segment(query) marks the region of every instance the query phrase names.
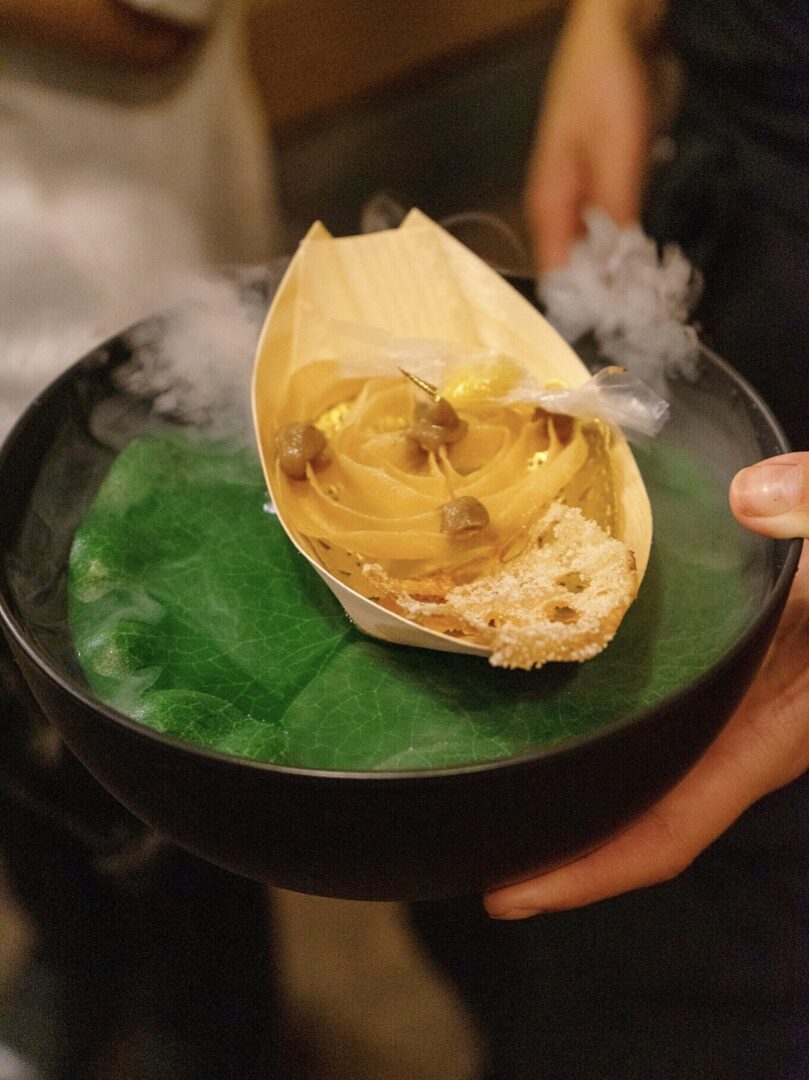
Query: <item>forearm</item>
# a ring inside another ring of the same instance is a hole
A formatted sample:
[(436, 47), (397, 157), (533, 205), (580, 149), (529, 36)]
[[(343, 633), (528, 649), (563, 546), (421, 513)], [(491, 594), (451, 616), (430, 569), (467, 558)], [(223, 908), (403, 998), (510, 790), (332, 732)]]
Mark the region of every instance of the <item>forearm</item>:
[(118, 0), (0, 0), (0, 36), (30, 42), (43, 47), (65, 50), (88, 59), (103, 60), (143, 68), (157, 67), (172, 60), (185, 49), (196, 34), (187, 28), (134, 10)]

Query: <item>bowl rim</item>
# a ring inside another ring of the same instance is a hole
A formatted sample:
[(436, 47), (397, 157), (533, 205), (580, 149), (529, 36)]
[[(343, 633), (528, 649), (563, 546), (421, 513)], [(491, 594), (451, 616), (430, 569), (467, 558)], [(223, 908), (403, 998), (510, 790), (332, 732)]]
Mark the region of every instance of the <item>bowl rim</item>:
[[(783, 564), (761, 608), (741, 635), (706, 669), (660, 700), (581, 734), (569, 736), (549, 745), (541, 745), (517, 755), (481, 762), (427, 769), (377, 770), (335, 770), (296, 766), (258, 760), (197, 745), (159, 731), (116, 710), (76, 684), (31, 643), (12, 610), (7, 591), (5, 568), (0, 563), (0, 625), (29, 660), (66, 694), (86, 708), (101, 714), (107, 722), (122, 725), (135, 735), (206, 760), (213, 764), (235, 765), (262, 772), (277, 773), (312, 780), (394, 783), (420, 782), (522, 768), (544, 759), (566, 756), (588, 745), (608, 740), (630, 728), (641, 725), (662, 709), (674, 708), (735, 661), (777, 607), (784, 602), (799, 562), (802, 539), (769, 541), (785, 547)], [(65, 369), (32, 400), (17, 419), (0, 446), (0, 478), (18, 442), (35, 421), (37, 412), (62, 385), (73, 381), (81, 371), (102, 370), (108, 366), (110, 346), (122, 342), (133, 327), (114, 336)], [(700, 342), (700, 352), (741, 388), (745, 398), (756, 407), (784, 454), (790, 450), (789, 443), (774, 414), (758, 392), (730, 363)], [(162, 316), (158, 313), (136, 324), (137, 329), (161, 325)], [(485, 658), (470, 657), (470, 661), (485, 662)]]

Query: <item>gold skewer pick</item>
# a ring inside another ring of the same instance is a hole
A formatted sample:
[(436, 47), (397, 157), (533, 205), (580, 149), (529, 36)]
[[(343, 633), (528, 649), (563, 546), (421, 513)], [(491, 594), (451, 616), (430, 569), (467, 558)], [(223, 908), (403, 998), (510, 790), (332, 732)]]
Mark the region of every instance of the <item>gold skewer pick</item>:
[(413, 374), (406, 371), (400, 367), (399, 370), (403, 375), (431, 397), (436, 403), (442, 400), (441, 396), (437, 388), (430, 383)]

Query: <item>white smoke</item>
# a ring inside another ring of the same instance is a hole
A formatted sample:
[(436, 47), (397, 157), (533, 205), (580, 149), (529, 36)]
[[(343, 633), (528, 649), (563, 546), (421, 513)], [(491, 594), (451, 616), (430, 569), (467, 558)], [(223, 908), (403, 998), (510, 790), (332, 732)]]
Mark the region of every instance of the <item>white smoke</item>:
[[(130, 336), (137, 354), (122, 376), (128, 389), (154, 397), (156, 412), (176, 414), (193, 423), (217, 421), (232, 431), (249, 431), (250, 373), (263, 310), (245, 300), (245, 275), (216, 275), (211, 269), (194, 219), (163, 192), (103, 184), (88, 170), (54, 194), (24, 174), (5, 184), (0, 209), (0, 429), (0, 439), (27, 404), (66, 367), (107, 338), (157, 312), (172, 311), (161, 326), (161, 335)], [(603, 354), (662, 392), (664, 374), (691, 372), (698, 350), (696, 333), (685, 321), (698, 292), (694, 272), (680, 251), (669, 247), (659, 256), (656, 245), (638, 229), (618, 229), (605, 215), (593, 209), (587, 213), (588, 237), (574, 248), (569, 267), (544, 276), (538, 286), (550, 320), (571, 340), (592, 329)], [(285, 267), (280, 262), (269, 269), (267, 284), (271, 290)]]
[(603, 356), (623, 366), (659, 392), (663, 392), (666, 375), (692, 376), (700, 349), (695, 328), (686, 322), (701, 289), (701, 279), (678, 247), (668, 244), (660, 253), (656, 244), (639, 227), (619, 228), (604, 212), (592, 207), (584, 213), (587, 236), (574, 245), (568, 266), (542, 275), (538, 284), (538, 295), (545, 305), (548, 320), (572, 343), (591, 330)]
[(257, 340), (266, 310), (265, 296), (275, 288), (287, 265), (283, 259), (266, 267), (244, 268), (228, 276), (211, 274), (188, 280), (180, 302), (162, 317), (158, 335), (147, 323), (129, 333), (129, 344), (134, 350), (133, 360), (119, 370), (117, 382), (129, 391), (151, 399), (153, 412), (238, 438), (251, 437), (251, 379)]

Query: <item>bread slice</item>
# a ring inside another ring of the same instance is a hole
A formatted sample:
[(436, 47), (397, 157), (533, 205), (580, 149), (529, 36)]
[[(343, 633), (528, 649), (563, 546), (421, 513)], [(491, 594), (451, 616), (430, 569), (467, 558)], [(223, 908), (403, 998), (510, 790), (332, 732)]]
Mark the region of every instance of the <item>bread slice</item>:
[(406, 580), (391, 578), (377, 565), (364, 566), (363, 572), (388, 602), (408, 618), (449, 634), (467, 636), (491, 650), (490, 663), (497, 667), (531, 669), (550, 661), (584, 661), (596, 655), (611, 641), (638, 588), (634, 555), (622, 542), (607, 535), (597, 524), (587, 519), (578, 508), (553, 502), (531, 527), (522, 550), (491, 573), (459, 586), (444, 576)]

